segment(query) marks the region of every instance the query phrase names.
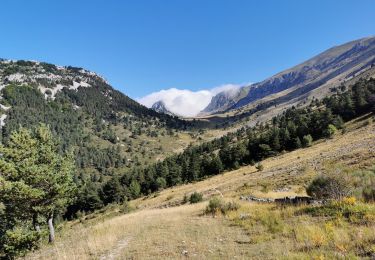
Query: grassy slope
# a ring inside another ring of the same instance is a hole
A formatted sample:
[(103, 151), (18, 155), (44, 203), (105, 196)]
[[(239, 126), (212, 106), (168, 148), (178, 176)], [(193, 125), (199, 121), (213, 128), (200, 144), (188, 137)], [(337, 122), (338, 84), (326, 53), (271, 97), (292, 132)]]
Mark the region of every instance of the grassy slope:
[[(147, 198), (142, 198), (131, 202), (132, 206), (138, 209), (134, 212), (124, 215), (117, 213), (118, 209), (110, 209), (103, 213), (92, 214), (81, 220), (66, 224), (54, 246), (45, 246), (39, 251), (29, 255), (28, 258), (47, 259), (57, 258), (62, 259), (122, 259), (126, 257), (138, 259), (148, 259), (183, 258), (187, 256), (194, 258), (232, 259), (236, 257), (241, 259), (254, 258), (264, 259), (286, 257), (305, 258), (309, 259), (313, 256), (319, 257), (327, 253), (347, 254), (356, 245), (353, 241), (366, 245), (375, 241), (375, 221), (365, 226), (352, 225), (344, 221), (331, 232), (333, 237), (328, 237), (327, 220), (304, 215), (295, 216), (296, 209), (276, 210), (269, 205), (241, 202), (242, 206), (239, 212), (234, 212), (226, 218), (221, 217), (215, 218), (201, 215), (207, 202), (191, 205), (174, 206), (181, 204), (184, 195), (196, 191), (202, 192), (205, 199), (222, 194), (227, 200), (238, 200), (239, 196), (245, 194), (268, 197), (282, 197), (286, 195), (304, 194), (304, 185), (317, 173), (334, 164), (341, 163), (353, 168), (367, 168), (375, 164), (375, 123), (364, 126), (368, 120), (357, 120), (347, 124), (348, 132), (344, 134), (338, 134), (332, 139), (319, 141), (311, 147), (288, 153), (263, 161), (264, 168), (263, 172), (256, 172), (255, 167), (249, 166), (195, 183), (168, 189)], [(278, 192), (274, 190), (281, 187), (290, 187), (290, 191)], [(243, 221), (239, 215), (249, 213), (249, 220)]]

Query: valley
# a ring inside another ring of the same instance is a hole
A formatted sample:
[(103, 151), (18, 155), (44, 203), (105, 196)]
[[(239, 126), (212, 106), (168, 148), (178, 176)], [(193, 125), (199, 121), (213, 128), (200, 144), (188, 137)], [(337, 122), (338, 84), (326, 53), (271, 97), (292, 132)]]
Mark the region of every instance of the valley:
[[(251, 194), (258, 197), (272, 198), (301, 195), (305, 194), (305, 184), (323, 172), (330, 172), (333, 167), (340, 167), (356, 171), (372, 169), (375, 163), (375, 124), (367, 124), (368, 116), (348, 123), (346, 134), (339, 133), (331, 139), (317, 141), (313, 146), (263, 160), (264, 169), (260, 172), (253, 166), (248, 166), (194, 183), (171, 188), (128, 202), (133, 211), (124, 215), (119, 207), (109, 207), (104, 211), (84, 216), (78, 220), (63, 225), (62, 235), (54, 246), (44, 246), (41, 251), (28, 255), (26, 259), (49, 259), (53, 258), (66, 259), (181, 259), (185, 258), (264, 259), (279, 258), (310, 259), (310, 255), (330, 258), (334, 254), (350, 255), (357, 252), (355, 248), (343, 250), (339, 246), (351, 245), (345, 238), (356, 228), (355, 224), (345, 224), (344, 228), (337, 223), (338, 234), (343, 240), (336, 239), (337, 247), (332, 249), (311, 244), (311, 248), (299, 249), (303, 242), (320, 243), (318, 239), (326, 239), (324, 233), (317, 224), (321, 218), (293, 215), (298, 208), (290, 206), (280, 212), (271, 205), (239, 200), (240, 196)], [(285, 227), (282, 238), (278, 238), (278, 231), (267, 233), (259, 233), (262, 225), (246, 226), (239, 218), (247, 214), (255, 217), (256, 211), (265, 214), (287, 214), (288, 220), (283, 220)], [(208, 200), (215, 196), (222, 197), (227, 201), (235, 201), (242, 206), (239, 210), (228, 215), (214, 217), (203, 214)], [(203, 194), (204, 201), (196, 204), (184, 204), (183, 197), (197, 191)], [(373, 239), (375, 224), (372, 219), (369, 224), (354, 232), (364, 232), (364, 239)], [(289, 235), (289, 222), (304, 238), (294, 238)], [(301, 230), (307, 228), (306, 223), (310, 223), (311, 230)]]
[[(213, 97), (210, 105), (199, 116), (188, 118), (177, 116), (162, 100), (147, 108), (115, 89), (100, 75), (82, 68), (31, 61), (0, 60), (0, 111), (1, 115), (0, 180), (0, 258), (53, 259), (175, 259), (183, 258), (212, 259), (308, 259), (312, 256), (317, 259), (346, 257), (363, 258), (374, 256), (375, 144), (375, 100), (374, 37), (368, 37), (334, 47), (301, 64), (255, 84), (241, 87), (237, 92), (222, 92)], [(300, 196), (316, 204), (280, 205), (272, 200)]]

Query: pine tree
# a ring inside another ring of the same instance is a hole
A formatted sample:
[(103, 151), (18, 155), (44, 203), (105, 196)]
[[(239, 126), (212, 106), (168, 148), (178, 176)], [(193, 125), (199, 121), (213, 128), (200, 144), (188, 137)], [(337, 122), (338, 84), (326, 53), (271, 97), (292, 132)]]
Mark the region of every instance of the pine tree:
[(222, 163), (220, 159), (221, 158), (214, 154), (210, 162), (210, 174), (218, 174), (222, 172), (224, 168)]
[(72, 197), (75, 192), (75, 186), (73, 182), (74, 163), (71, 154), (62, 156), (58, 152), (58, 146), (49, 128), (44, 125), (42, 125), (32, 132), (23, 128), (11, 135), (8, 143), (4, 146), (0, 146), (0, 151), (2, 155), (0, 159), (0, 200), (6, 206), (5, 211), (15, 224), (18, 220), (21, 223), (32, 221), (35, 230), (39, 233), (40, 217), (47, 222), (49, 230), (49, 242), (54, 242), (55, 236), (53, 223), (54, 215), (63, 209), (66, 205), (72, 201)]
[(281, 146), (280, 144), (279, 133), (278, 131), (274, 131), (273, 133), (272, 140), (272, 146), (273, 150), (278, 151), (280, 150)]
[(173, 158), (172, 157), (169, 161), (168, 159), (168, 171), (169, 169), (168, 179), (169, 185), (172, 186), (178, 184), (179, 184), (182, 182), (181, 173), (181, 168), (178, 166)]
[(197, 154), (195, 153), (193, 153), (190, 159), (189, 167), (188, 172), (189, 176), (188, 174), (189, 181), (195, 181), (199, 179), (201, 173), (200, 170), (200, 160)]
[(124, 192), (124, 188), (122, 187), (120, 182), (118, 178), (117, 177), (113, 177), (103, 185), (101, 193), (101, 197), (103, 201), (106, 204), (113, 203), (121, 203), (125, 201), (126, 200)]
[(161, 190), (165, 188), (167, 185), (167, 184), (166, 180), (162, 177), (158, 177), (156, 180), (156, 182), (157, 190)]

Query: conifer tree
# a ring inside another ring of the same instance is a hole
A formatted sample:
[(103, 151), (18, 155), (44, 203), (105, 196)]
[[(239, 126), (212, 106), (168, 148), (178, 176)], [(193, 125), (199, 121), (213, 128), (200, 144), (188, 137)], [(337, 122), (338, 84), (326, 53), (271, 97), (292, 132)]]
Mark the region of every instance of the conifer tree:
[(5, 205), (5, 211), (11, 224), (7, 227), (11, 228), (8, 238), (12, 238), (11, 231), (19, 225), (25, 227), (25, 224), (31, 223), (37, 233), (40, 231), (40, 220), (44, 220), (44, 223), (48, 224), (49, 234), (49, 242), (53, 243), (55, 238), (53, 221), (55, 214), (63, 210), (72, 199), (75, 192), (75, 186), (73, 181), (74, 165), (72, 154), (62, 155), (58, 153), (58, 146), (48, 126), (40, 125), (34, 132), (23, 128), (18, 131), (11, 134), (9, 142), (4, 146), (0, 147), (1, 156), (0, 161), (0, 202)]

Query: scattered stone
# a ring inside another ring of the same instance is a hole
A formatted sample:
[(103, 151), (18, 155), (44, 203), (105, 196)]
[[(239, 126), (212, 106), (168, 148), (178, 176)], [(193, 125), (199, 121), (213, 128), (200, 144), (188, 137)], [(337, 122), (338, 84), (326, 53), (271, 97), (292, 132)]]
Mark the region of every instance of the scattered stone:
[(240, 199), (243, 200), (248, 201), (252, 201), (266, 203), (270, 203), (275, 201), (274, 199), (270, 198), (259, 198), (252, 196), (241, 196)]

